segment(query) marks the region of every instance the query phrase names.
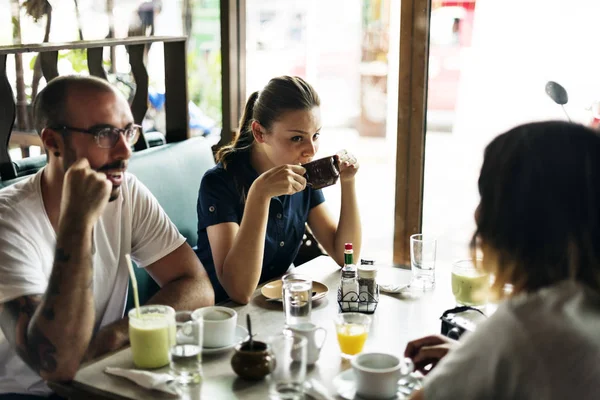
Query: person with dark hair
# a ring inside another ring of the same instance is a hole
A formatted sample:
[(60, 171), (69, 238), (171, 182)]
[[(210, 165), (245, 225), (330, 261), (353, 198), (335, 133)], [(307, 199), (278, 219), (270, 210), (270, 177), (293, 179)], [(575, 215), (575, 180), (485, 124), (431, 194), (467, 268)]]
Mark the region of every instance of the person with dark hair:
[(307, 186), (302, 165), (312, 160), (318, 150), (321, 125), (319, 96), (310, 84), (298, 77), (283, 76), (271, 79), (262, 91), (252, 93), (247, 101), (237, 136), (231, 144), (220, 149), (216, 156), (218, 164), (203, 176), (199, 191), (198, 206), (198, 255), (205, 266), (215, 289), (216, 302), (229, 298), (241, 304), (247, 303), (258, 284), (284, 274), (293, 262), (300, 246), (307, 222), (315, 237), (325, 250), (339, 265), (343, 265), (344, 242), (353, 242), (355, 254), (360, 252), (361, 238), (361, 227), (356, 199), (355, 176), (359, 166), (355, 158), (340, 162), (341, 208), (339, 223), (335, 222), (327, 211), (322, 192)]
[[(432, 336), (409, 342), (404, 355), (412, 358), (417, 368), (426, 373), (428, 364), (435, 366), (425, 378), (423, 390), (413, 395), (412, 399), (571, 399), (596, 398), (600, 392), (600, 201), (600, 135), (585, 126), (562, 122), (540, 122), (519, 126), (495, 138), (486, 148), (479, 181), (480, 203), (475, 213), (476, 228), (471, 247), (482, 251), (483, 259), (480, 266), (495, 277), (491, 292), (498, 298), (507, 296), (492, 316), (477, 327), (476, 331), (455, 343), (441, 337)], [(512, 294), (504, 290), (507, 284), (512, 285)]]
[(139, 2), (136, 11), (137, 18), (129, 28), (129, 32), (128, 36), (154, 36), (155, 30), (155, 21), (156, 17), (162, 10), (162, 0), (143, 0)]
[(132, 147), (140, 133), (124, 96), (101, 78), (66, 76), (53, 79), (36, 97), (34, 108), (35, 124), (47, 153), (48, 164), (36, 174), (0, 191), (0, 375), (0, 398), (27, 398), (33, 395), (48, 395), (50, 391), (44, 380), (65, 381), (72, 380), (83, 359), (91, 359), (124, 346), (128, 341), (128, 320), (123, 318), (129, 281), (127, 254), (162, 287), (150, 303), (171, 305), (176, 309), (193, 309), (214, 303), (214, 293), (203, 267), (190, 247), (147, 188), (126, 170)]

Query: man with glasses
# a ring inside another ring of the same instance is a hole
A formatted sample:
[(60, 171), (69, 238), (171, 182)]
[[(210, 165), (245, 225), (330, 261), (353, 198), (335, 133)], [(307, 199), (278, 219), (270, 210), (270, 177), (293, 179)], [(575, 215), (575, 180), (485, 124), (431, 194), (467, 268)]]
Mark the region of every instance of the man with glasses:
[(133, 145), (139, 136), (140, 127), (135, 125), (126, 99), (107, 82), (96, 78), (68, 76), (54, 79), (38, 94), (34, 106), (35, 124), (47, 153), (48, 165), (35, 175), (0, 191), (0, 363), (0, 399), (4, 394), (35, 395), (47, 395), (50, 391), (43, 380), (72, 380), (81, 362), (122, 347), (128, 342), (128, 321), (123, 318), (128, 282), (127, 253), (149, 273), (162, 288), (149, 302), (170, 305), (177, 309), (193, 309), (214, 303), (214, 292), (203, 267), (190, 247), (147, 188), (126, 171)]

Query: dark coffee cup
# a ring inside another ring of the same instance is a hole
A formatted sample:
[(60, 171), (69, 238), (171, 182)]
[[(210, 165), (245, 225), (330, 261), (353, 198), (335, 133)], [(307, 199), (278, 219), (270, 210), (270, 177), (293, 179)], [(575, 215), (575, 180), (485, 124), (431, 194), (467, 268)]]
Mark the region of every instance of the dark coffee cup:
[(302, 165), (306, 170), (304, 176), (307, 180), (307, 185), (312, 187), (314, 189), (320, 189), (335, 184), (338, 179), (340, 174), (338, 160), (336, 156), (331, 156), (323, 158)]

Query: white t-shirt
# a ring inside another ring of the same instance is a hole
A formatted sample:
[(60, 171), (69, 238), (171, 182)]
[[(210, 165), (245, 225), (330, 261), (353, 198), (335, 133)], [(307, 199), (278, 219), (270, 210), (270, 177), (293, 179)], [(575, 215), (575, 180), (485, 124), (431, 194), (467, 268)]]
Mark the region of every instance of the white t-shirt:
[(474, 333), (465, 337), (458, 348), (448, 354), (426, 378), (424, 384), (424, 396), (426, 400), (459, 399), (517, 399), (521, 400), (536, 399), (552, 400), (600, 398), (600, 295), (588, 287), (571, 281), (565, 281), (528, 295), (520, 295), (503, 303), (489, 319), (480, 325)]
[[(141, 267), (145, 267), (167, 255), (183, 244), (185, 240), (146, 187), (132, 175), (127, 172), (119, 197), (108, 205), (93, 230), (93, 285), (96, 319), (94, 331), (123, 317), (127, 294), (129, 277), (125, 254), (130, 253), (133, 260)], [(24, 295), (43, 294), (46, 290), (53, 264), (56, 241), (56, 234), (50, 223), (43, 204), (41, 189), (42, 170), (32, 177), (0, 191), (0, 304)], [(0, 393), (10, 393), (49, 394), (50, 390), (38, 375), (21, 360), (0, 330)]]

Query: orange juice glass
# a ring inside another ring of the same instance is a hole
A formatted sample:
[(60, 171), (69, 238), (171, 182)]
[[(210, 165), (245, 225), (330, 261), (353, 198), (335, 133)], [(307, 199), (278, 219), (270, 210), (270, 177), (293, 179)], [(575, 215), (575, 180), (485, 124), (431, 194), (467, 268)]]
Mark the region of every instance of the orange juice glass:
[(362, 351), (367, 338), (371, 322), (371, 318), (369, 316), (359, 313), (342, 313), (337, 316), (335, 320), (337, 337), (341, 352), (344, 358), (351, 358)]

